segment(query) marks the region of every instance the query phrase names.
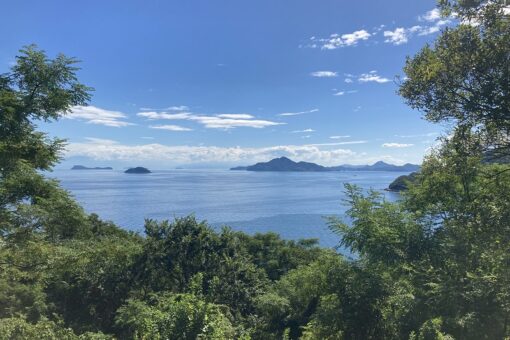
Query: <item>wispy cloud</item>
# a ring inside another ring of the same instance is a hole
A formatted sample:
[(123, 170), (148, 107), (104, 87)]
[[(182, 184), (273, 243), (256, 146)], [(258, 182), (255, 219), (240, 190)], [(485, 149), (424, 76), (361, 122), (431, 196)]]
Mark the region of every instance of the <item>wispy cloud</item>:
[(387, 148), (406, 148), (414, 146), (414, 144), (395, 143), (394, 143), (386, 143), (382, 144), (382, 147)]
[(316, 71), (309, 74), (313, 77), (326, 78), (328, 78), (337, 77), (338, 76), (337, 72), (329, 71)]
[(203, 124), (206, 128), (217, 129), (224, 129), (226, 130), (241, 127), (259, 128), (263, 128), (271, 126), (283, 125), (284, 123), (265, 120), (253, 119), (232, 119), (224, 118), (217, 116), (195, 116), (190, 119), (199, 122), (197, 123)]
[(331, 136), (328, 138), (336, 140), (339, 139), (349, 138), (352, 136), (348, 135), (334, 135), (336, 136)]
[(435, 8), (427, 12), (423, 15), (419, 16), (418, 20), (419, 19), (421, 21), (434, 22), (440, 19), (441, 19), (441, 11), (437, 8)]
[(238, 119), (251, 119), (255, 118), (255, 117), (249, 114), (220, 114), (216, 116), (221, 118)]
[(356, 90), (351, 90), (347, 91), (341, 90), (343, 91), (334, 90), (334, 91), (333, 95), (336, 96), (343, 96), (347, 94), (351, 94), (359, 92)]
[(309, 146), (332, 146), (347, 145), (364, 144), (368, 143), (368, 141), (362, 140), (360, 141), (351, 141), (339, 142), (325, 143), (313, 144), (309, 144)]
[(153, 126), (148, 126), (152, 129), (155, 129), (164, 130), (181, 132), (186, 131), (192, 131), (192, 129), (176, 125), (157, 125)]
[(453, 18), (451, 17), (447, 18), (443, 18), (439, 9), (433, 9), (418, 18), (423, 24), (406, 28), (404, 27), (399, 27), (393, 30), (388, 30), (384, 31), (385, 42), (395, 45), (401, 45), (407, 43), (414, 35), (423, 36), (433, 34), (439, 32), (443, 26), (445, 26), (451, 23)]
[(293, 133), (308, 133), (315, 132), (315, 130), (310, 128), (302, 130), (297, 130), (291, 132)]
[(146, 112), (141, 112), (137, 113), (137, 116), (146, 118), (150, 120), (183, 120), (190, 119), (193, 115), (194, 114), (188, 112), (172, 113), (162, 112), (148, 111)]
[(312, 109), (312, 110), (297, 112), (290, 112), (280, 113), (279, 116), (294, 116), (306, 114), (311, 113), (317, 112), (320, 110), (318, 109)]
[(395, 135), (395, 137), (404, 138), (412, 138), (427, 137), (431, 137), (435, 136), (439, 134), (438, 132), (432, 132), (428, 133), (421, 134), (405, 135)]
[(184, 105), (179, 105), (181, 106), (171, 106), (164, 108), (157, 109), (153, 108), (143, 107), (140, 108), (141, 111), (188, 111), (189, 109), (189, 107)]
[(319, 47), (324, 50), (330, 50), (337, 49), (343, 47), (355, 46), (361, 41), (368, 40), (372, 35), (364, 29), (349, 33), (341, 34), (335, 33), (326, 38), (311, 37), (309, 44), (305, 45), (305, 47), (313, 48), (317, 48)]
[(71, 108), (71, 112), (64, 116), (69, 119), (73, 119), (85, 121), (90, 124), (94, 124), (107, 126), (112, 127), (123, 127), (132, 125), (136, 125), (135, 124), (125, 121), (127, 117), (124, 113), (117, 111), (113, 111), (100, 108), (93, 106), (75, 106)]
[(391, 81), (390, 79), (383, 77), (377, 74), (377, 71), (371, 71), (368, 73), (366, 73), (359, 76), (358, 81), (362, 83), (372, 82), (381, 83), (386, 83)]
[(226, 130), (240, 127), (261, 128), (286, 124), (284, 123), (258, 119), (254, 119), (255, 117), (249, 114), (229, 114), (207, 115), (194, 114), (189, 112), (183, 112), (173, 113), (148, 111), (150, 112), (140, 112), (136, 115), (152, 120), (184, 120), (193, 121), (202, 125), (207, 128), (216, 129), (222, 129)]

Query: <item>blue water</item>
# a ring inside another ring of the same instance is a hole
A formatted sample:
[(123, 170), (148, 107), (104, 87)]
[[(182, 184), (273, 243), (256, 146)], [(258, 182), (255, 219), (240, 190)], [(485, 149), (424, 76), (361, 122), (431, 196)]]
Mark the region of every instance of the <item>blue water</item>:
[[(69, 190), (88, 212), (95, 212), (103, 219), (112, 221), (124, 228), (136, 231), (143, 231), (144, 218), (149, 218), (161, 220), (193, 214), (200, 220), (206, 220), (215, 227), (227, 226), (249, 233), (273, 231), (287, 239), (318, 238), (322, 246), (333, 247), (338, 244), (338, 237), (328, 230), (325, 216), (335, 216), (342, 217), (347, 208), (343, 202), (345, 198), (343, 183), (355, 184), (367, 189), (383, 190), (390, 182), (404, 173), (394, 172), (328, 172), (324, 173), (264, 172), (231, 171), (225, 170), (179, 170), (157, 171), (145, 175), (125, 174), (121, 171), (97, 171), (55, 170), (50, 176), (59, 179), (63, 187)], [(398, 199), (398, 194), (385, 192), (389, 200)]]

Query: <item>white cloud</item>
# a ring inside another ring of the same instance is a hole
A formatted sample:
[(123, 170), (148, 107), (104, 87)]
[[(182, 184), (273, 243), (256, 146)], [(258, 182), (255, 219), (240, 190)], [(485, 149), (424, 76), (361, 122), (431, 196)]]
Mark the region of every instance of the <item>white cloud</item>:
[(91, 138), (88, 142), (78, 143), (71, 143), (67, 145), (66, 157), (87, 157), (95, 160), (108, 161), (117, 161), (129, 163), (139, 162), (144, 164), (151, 163), (161, 166), (170, 166), (180, 164), (202, 163), (240, 165), (246, 165), (269, 160), (276, 157), (286, 156), (296, 161), (307, 161), (325, 165), (356, 164), (371, 164), (377, 161), (382, 160), (394, 164), (403, 164), (410, 161), (409, 159), (400, 159), (393, 156), (380, 154), (373, 156), (363, 152), (355, 152), (349, 149), (336, 148), (332, 145), (326, 145), (324, 149), (319, 145), (281, 145), (262, 147), (238, 147), (196, 146), (169, 146), (155, 143), (139, 145), (126, 145), (110, 140)]
[(172, 131), (192, 131), (192, 129), (176, 125), (158, 125), (154, 126), (148, 126), (152, 129), (156, 129)]
[(335, 96), (342, 96), (346, 94), (351, 94), (359, 92), (356, 90), (343, 91), (333, 90), (336, 92), (332, 94)]
[(414, 144), (410, 144), (396, 143), (385, 143), (381, 145), (383, 146), (381, 147), (388, 148), (405, 148), (414, 146)]
[(143, 111), (185, 111), (189, 110), (189, 107), (184, 105), (179, 105), (181, 106), (172, 106), (164, 108), (158, 109), (151, 108), (145, 107), (141, 107), (140, 110)]
[(187, 112), (173, 113), (148, 111), (150, 112), (140, 112), (136, 115), (152, 120), (184, 120), (193, 121), (203, 125), (207, 128), (222, 129), (231, 129), (239, 127), (263, 128), (270, 126), (283, 125), (284, 123), (265, 120), (254, 119), (254, 116), (247, 114), (221, 114), (212, 116), (195, 114)]
[(337, 72), (329, 71), (316, 71), (309, 74), (313, 77), (326, 78), (336, 77), (338, 76)]
[(75, 106), (71, 108), (71, 112), (65, 115), (66, 118), (86, 121), (87, 123), (107, 126), (114, 127), (123, 127), (135, 124), (122, 120), (128, 117), (124, 113), (117, 111), (113, 111), (107, 110), (93, 106)]
[(239, 127), (263, 128), (271, 126), (283, 125), (284, 123), (265, 120), (247, 119), (231, 119), (223, 118), (216, 116), (194, 116), (189, 119), (202, 124), (207, 128), (220, 129), (231, 129)]
[(308, 145), (310, 146), (332, 146), (347, 145), (364, 144), (368, 143), (368, 141), (362, 140), (360, 141), (353, 141), (339, 142), (327, 143), (313, 144)]
[(222, 118), (239, 119), (252, 119), (255, 117), (249, 114), (220, 114), (216, 116)]
[(188, 112), (175, 113), (157, 112), (151, 111), (147, 111), (149, 112), (141, 112), (137, 113), (137, 117), (138, 116), (146, 118), (150, 120), (183, 120), (190, 119), (191, 116), (192, 118), (192, 114)]
[(299, 130), (292, 131), (292, 133), (307, 133), (314, 132), (316, 131), (310, 128), (307, 128), (309, 129)]
[(341, 34), (332, 34), (327, 38), (319, 38), (313, 37), (311, 38), (312, 44), (308, 45), (308, 47), (316, 48), (320, 45), (322, 49), (331, 50), (336, 49), (341, 47), (356, 46), (360, 40), (361, 41), (368, 40), (372, 35), (365, 30), (359, 30), (354, 32), (340, 35)]
[(433, 22), (439, 20), (441, 17), (441, 12), (439, 9), (435, 8), (427, 12), (423, 15), (419, 17), (419, 20), (422, 21)]
[(318, 109), (313, 109), (308, 111), (294, 112), (290, 112), (280, 113), (279, 116), (295, 116), (305, 114), (317, 112), (320, 110)]
[(91, 143), (98, 144), (109, 145), (118, 144), (118, 142), (113, 140), (101, 138), (89, 137), (84, 138), (89, 142)]
[(411, 37), (415, 35), (422, 36), (433, 34), (439, 32), (443, 26), (446, 26), (452, 22), (453, 17), (442, 18), (440, 11), (438, 9), (434, 9), (419, 17), (419, 20), (426, 23), (423, 25), (417, 25), (407, 28), (401, 27), (397, 28), (393, 31), (389, 30), (384, 31), (385, 42), (390, 43), (394, 45), (399, 45), (407, 43)]
[(286, 156), (296, 160), (308, 161), (326, 165), (336, 165), (352, 161), (362, 162), (365, 158), (365, 154), (359, 154), (348, 149), (335, 149), (323, 150), (319, 146), (309, 145), (281, 145), (257, 148), (247, 147), (188, 146), (169, 146), (160, 144), (124, 145), (110, 140), (105, 143), (96, 140), (84, 143), (71, 143), (67, 146), (66, 157), (86, 157), (96, 160), (106, 161), (147, 162), (152, 161), (165, 164), (210, 163), (250, 164), (255, 162), (266, 161), (277, 157)]
[(410, 138), (427, 137), (431, 137), (435, 136), (439, 134), (438, 132), (432, 132), (428, 133), (421, 134), (407, 135), (395, 135), (395, 137), (404, 138)]
[(334, 140), (339, 139), (349, 138), (352, 136), (348, 135), (338, 135), (334, 136), (330, 136), (329, 138), (332, 139), (336, 139)]
[(398, 28), (397, 28), (393, 31), (384, 31), (384, 35), (387, 39), (384, 41), (387, 43), (391, 43), (395, 45), (400, 45), (408, 42), (409, 37), (406, 29), (402, 27)]
[(358, 81), (364, 83), (368, 82), (385, 83), (390, 82), (391, 80), (387, 78), (379, 76), (376, 71), (370, 71), (369, 73), (361, 74), (363, 75), (359, 76)]
[(353, 80), (350, 78), (345, 78), (344, 82), (345, 80), (345, 83), (353, 83)]

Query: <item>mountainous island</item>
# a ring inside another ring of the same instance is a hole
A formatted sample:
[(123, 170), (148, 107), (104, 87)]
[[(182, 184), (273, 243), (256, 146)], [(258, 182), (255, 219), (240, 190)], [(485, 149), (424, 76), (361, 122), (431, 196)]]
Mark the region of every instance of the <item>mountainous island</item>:
[(270, 171), (303, 172), (316, 172), (339, 171), (390, 171), (413, 172), (419, 170), (420, 166), (408, 163), (401, 166), (386, 163), (382, 161), (377, 162), (372, 165), (344, 165), (329, 167), (322, 166), (314, 163), (306, 162), (295, 162), (286, 157), (274, 158), (268, 162), (263, 162), (248, 166), (241, 166), (232, 168), (229, 170), (240, 171)]
[(113, 168), (111, 167), (88, 167), (81, 165), (75, 165), (70, 169), (73, 170), (113, 170)]
[(130, 174), (145, 174), (150, 173), (152, 172), (148, 169), (143, 167), (133, 167), (135, 168), (130, 168), (125, 171), (125, 173)]

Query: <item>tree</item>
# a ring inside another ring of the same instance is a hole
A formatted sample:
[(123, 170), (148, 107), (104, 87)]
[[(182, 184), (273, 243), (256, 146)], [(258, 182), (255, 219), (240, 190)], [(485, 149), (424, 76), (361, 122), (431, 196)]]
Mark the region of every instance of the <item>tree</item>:
[(56, 182), (45, 179), (37, 170), (49, 170), (59, 159), (64, 140), (50, 139), (44, 133), (36, 131), (36, 122), (54, 120), (69, 112), (73, 105), (83, 105), (89, 99), (91, 89), (78, 82), (76, 76), (77, 60), (60, 55), (52, 60), (48, 59), (44, 52), (34, 45), (30, 45), (21, 50), (10, 73), (0, 75), (0, 235), (9, 236), (8, 240), (19, 240), (34, 231), (43, 229), (52, 231), (46, 235), (53, 240), (70, 237), (83, 231), (86, 227), (86, 220), (83, 211)]
[(53, 60), (48, 59), (44, 52), (34, 45), (30, 45), (20, 50), (21, 55), (16, 58), (16, 63), (12, 68), (11, 72), (0, 76), (0, 174), (3, 178), (10, 172), (17, 167), (20, 161), (30, 164), (34, 169), (47, 170), (58, 160), (63, 141), (58, 139), (49, 140), (44, 133), (35, 131), (35, 121), (39, 120), (48, 121), (57, 119), (69, 111), (73, 105), (84, 105), (90, 98), (91, 88), (85, 86), (77, 81), (76, 73), (78, 69), (75, 65), (78, 61), (60, 54)]
[(441, 7), (445, 14), (455, 13), (460, 24), (453, 28), (447, 28), (432, 46), (427, 45), (415, 56), (407, 60), (404, 70), (407, 76), (400, 88), (400, 94), (411, 107), (423, 111), (427, 120), (434, 122), (450, 121), (457, 125), (458, 131), (475, 129), (481, 132), (487, 149), (496, 149), (500, 152), (493, 152), (493, 156), (509, 155), (510, 149), (510, 24), (508, 8), (504, 8), (504, 2), (472, 0), (455, 1), (441, 0)]

